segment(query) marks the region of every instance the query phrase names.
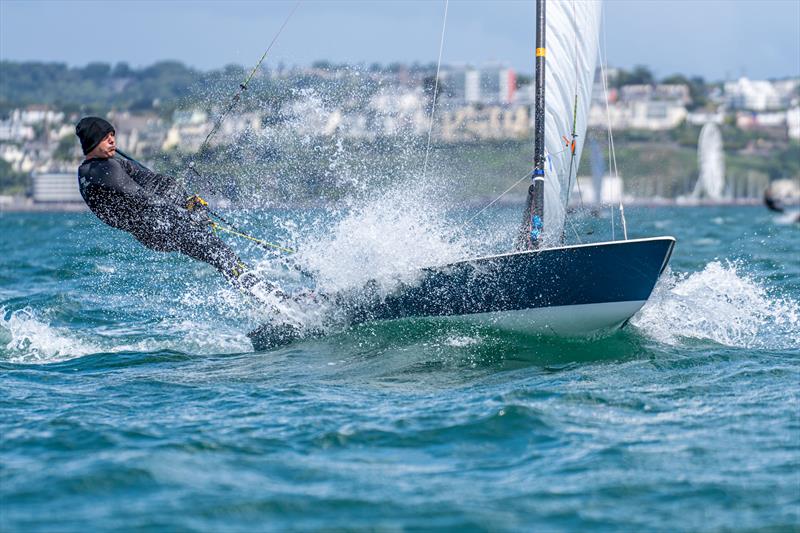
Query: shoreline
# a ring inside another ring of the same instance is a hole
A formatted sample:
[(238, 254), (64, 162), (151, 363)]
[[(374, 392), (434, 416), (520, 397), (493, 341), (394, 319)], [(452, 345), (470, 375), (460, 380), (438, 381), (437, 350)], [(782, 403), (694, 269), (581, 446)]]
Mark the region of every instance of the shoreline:
[[(682, 201), (663, 199), (635, 199), (622, 203), (626, 207), (723, 207), (727, 206), (734, 207), (744, 206), (755, 207), (763, 207), (763, 200), (759, 198), (746, 198), (742, 199), (715, 201)], [(89, 212), (88, 206), (83, 203), (70, 202), (44, 203), (37, 203), (31, 201), (0, 203), (0, 213), (70, 213)], [(287, 206), (259, 207), (263, 209), (275, 209), (322, 208), (326, 204), (319, 204), (313, 205), (305, 203), (301, 205)], [(455, 203), (453, 207), (469, 209), (480, 209), (486, 205), (482, 202), (467, 202), (465, 203)], [(241, 207), (237, 208), (225, 207), (224, 210), (245, 210), (258, 209), (253, 207)], [(497, 205), (509, 206), (519, 203), (500, 201)], [(584, 208), (592, 208), (596, 206), (585, 203)], [(574, 209), (580, 207), (571, 203), (569, 208)], [(614, 207), (613, 205), (605, 204), (601, 208)]]

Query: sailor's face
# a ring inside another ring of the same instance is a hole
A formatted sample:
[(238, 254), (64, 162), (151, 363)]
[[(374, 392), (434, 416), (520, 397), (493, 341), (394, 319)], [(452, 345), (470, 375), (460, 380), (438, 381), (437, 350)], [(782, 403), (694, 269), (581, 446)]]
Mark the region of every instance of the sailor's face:
[(95, 157), (102, 158), (112, 158), (115, 154), (116, 150), (115, 137), (115, 132), (109, 132), (92, 152)]

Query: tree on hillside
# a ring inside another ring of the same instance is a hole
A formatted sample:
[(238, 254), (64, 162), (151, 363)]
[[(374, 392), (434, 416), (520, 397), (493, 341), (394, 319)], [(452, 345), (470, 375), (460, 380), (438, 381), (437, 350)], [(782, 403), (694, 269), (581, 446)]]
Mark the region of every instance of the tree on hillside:
[(647, 85), (655, 83), (655, 79), (651, 71), (647, 67), (640, 65), (636, 65), (632, 71), (627, 71), (621, 68), (612, 83), (612, 86), (618, 88), (627, 85)]
[(704, 107), (708, 103), (707, 90), (705, 80), (701, 77), (697, 76), (688, 78), (680, 74), (675, 74), (660, 80), (664, 84), (684, 84), (688, 86), (692, 101), (687, 107), (691, 110)]

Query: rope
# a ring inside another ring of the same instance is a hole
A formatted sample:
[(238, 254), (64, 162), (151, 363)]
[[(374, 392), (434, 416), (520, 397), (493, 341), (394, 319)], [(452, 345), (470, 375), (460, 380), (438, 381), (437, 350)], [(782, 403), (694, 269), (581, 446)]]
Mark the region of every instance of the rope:
[(246, 239), (267, 247), (273, 248), (288, 253), (294, 253), (294, 250), (287, 248), (253, 237), (247, 234), (236, 231), (231, 228), (227, 228), (217, 223), (212, 223), (212, 228), (216, 231), (221, 231)]
[(423, 168), (423, 180), (426, 176), (431, 144), (433, 124), (438, 93), (439, 79), (443, 47), (446, 25), (449, 0), (445, 0), (445, 7), (443, 21), (438, 58), (432, 105), (429, 122), (429, 126), (425, 156)]
[(289, 253), (295, 253), (295, 250), (272, 243), (265, 240), (256, 238), (246, 233), (238, 228), (216, 212), (208, 207), (203, 208), (211, 215), (220, 220), (224, 224), (228, 226), (227, 228), (217, 223), (212, 222), (212, 226), (215, 231), (218, 230), (226, 232), (257, 243), (263, 246)]
[[(211, 225), (213, 232), (221, 231), (253, 242), (265, 249), (275, 249), (287, 253), (296, 253), (296, 250), (278, 245), (252, 236), (240, 230), (223, 217), (206, 206), (204, 209), (211, 215), (215, 217), (228, 226), (228, 228), (218, 223), (212, 221)], [(293, 269), (303, 275), (313, 279), (317, 276), (312, 273), (295, 262), (289, 262), (289, 258), (285, 256), (281, 256), (281, 260), (286, 267)]]

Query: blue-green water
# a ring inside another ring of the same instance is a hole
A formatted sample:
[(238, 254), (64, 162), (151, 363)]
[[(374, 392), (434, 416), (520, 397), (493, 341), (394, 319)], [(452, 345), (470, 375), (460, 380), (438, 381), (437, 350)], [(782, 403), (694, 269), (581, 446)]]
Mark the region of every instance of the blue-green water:
[[(234, 531), (312, 529), (586, 531), (764, 530), (798, 531), (800, 520), (800, 232), (760, 208), (629, 208), (630, 236), (672, 234), (679, 239), (670, 268), (647, 305), (626, 329), (603, 339), (577, 341), (515, 336), (484, 328), (422, 320), (363, 326), (269, 352), (253, 353), (244, 333), (262, 318), (207, 267), (181, 257), (142, 250), (130, 237), (103, 226), (91, 214), (2, 214), (0, 220), (0, 531)], [(519, 211), (496, 209), (476, 227), (448, 240), (438, 220), (396, 217), (387, 222), (380, 209), (313, 230), (323, 236), (315, 247), (306, 232), (305, 262), (324, 272), (329, 285), (356, 283), (359, 273), (399, 271), (422, 262), (503, 248)], [(251, 217), (249, 228), (285, 240), (305, 223), (302, 215), (277, 212)], [(591, 222), (601, 227), (590, 239), (604, 238), (609, 220)], [(252, 262), (258, 252), (242, 249)]]

